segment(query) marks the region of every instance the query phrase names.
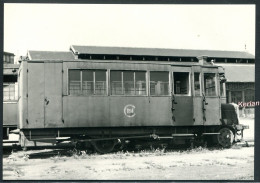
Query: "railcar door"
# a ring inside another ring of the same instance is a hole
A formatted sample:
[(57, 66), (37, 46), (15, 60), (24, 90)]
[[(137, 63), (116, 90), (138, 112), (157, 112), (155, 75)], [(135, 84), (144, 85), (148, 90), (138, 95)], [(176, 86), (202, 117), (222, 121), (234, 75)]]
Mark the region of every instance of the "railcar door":
[(202, 105), (203, 103), (202, 109), (203, 107), (203, 119), (204, 125), (217, 125), (221, 124), (220, 117), (221, 119), (221, 112), (220, 107), (221, 109), (221, 103), (219, 91), (219, 83), (218, 68), (207, 67), (203, 67), (202, 70), (202, 81), (203, 89), (202, 94), (203, 100)]
[(28, 62), (28, 66), (27, 70), (28, 80), (27, 90), (28, 94), (27, 93), (28, 111), (28, 115), (27, 128), (43, 128), (44, 126), (44, 75), (44, 63), (42, 62)]
[(201, 66), (193, 66), (192, 69), (192, 76), (193, 83), (192, 81), (193, 87), (193, 91), (192, 89), (193, 95), (193, 117), (194, 125), (203, 125), (204, 121), (203, 119), (204, 113), (203, 108), (204, 102), (203, 104), (202, 89), (202, 71)]
[(174, 125), (181, 126), (185, 125), (185, 126), (189, 125), (193, 125), (193, 102), (191, 94), (191, 67), (172, 66), (172, 114), (172, 118)]
[(62, 121), (62, 63), (56, 62), (55, 63), (51, 62), (47, 62), (45, 63), (44, 64), (44, 73), (45, 71), (44, 78), (45, 82), (44, 83), (44, 111), (45, 121), (44, 126), (47, 127), (60, 127), (64, 126), (64, 125)]

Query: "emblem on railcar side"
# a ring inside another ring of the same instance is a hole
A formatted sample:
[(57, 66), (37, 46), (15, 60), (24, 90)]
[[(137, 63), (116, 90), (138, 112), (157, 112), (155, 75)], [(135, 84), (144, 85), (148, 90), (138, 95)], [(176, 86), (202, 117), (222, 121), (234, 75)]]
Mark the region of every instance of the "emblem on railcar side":
[(131, 104), (129, 104), (125, 106), (124, 109), (124, 114), (128, 117), (134, 117), (135, 115), (135, 106)]

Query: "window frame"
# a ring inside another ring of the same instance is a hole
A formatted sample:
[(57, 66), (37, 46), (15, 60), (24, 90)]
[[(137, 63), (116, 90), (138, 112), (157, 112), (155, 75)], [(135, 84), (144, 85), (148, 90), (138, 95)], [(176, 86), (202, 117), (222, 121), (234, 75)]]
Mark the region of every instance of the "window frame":
[[(148, 93), (147, 87), (148, 83), (148, 74), (147, 76), (148, 71), (146, 70), (120, 70), (110, 69), (109, 72), (109, 82), (108, 80), (109, 86), (109, 96), (115, 97), (119, 96), (142, 97), (150, 95)], [(135, 95), (137, 94), (132, 95), (128, 94), (124, 94), (124, 75), (123, 73), (125, 72), (133, 72), (134, 74), (134, 91), (136, 94), (136, 72), (144, 72), (145, 74), (145, 85), (146, 83), (145, 90), (146, 94), (142, 95)], [(111, 78), (111, 72), (116, 71), (121, 72), (121, 80), (122, 90), (122, 94), (112, 94), (112, 93), (111, 89), (112, 91)]]
[[(68, 68), (68, 72), (67, 76), (68, 86), (67, 84), (68, 91), (67, 89), (68, 96), (107, 96), (108, 94), (108, 70), (106, 69), (88, 69)], [(70, 79), (69, 72), (73, 70), (78, 70), (80, 73), (80, 94), (71, 94), (70, 89)], [(84, 94), (83, 91), (83, 71), (93, 71), (93, 94)], [(104, 71), (105, 73), (105, 79), (106, 77), (105, 84), (105, 91), (104, 93), (106, 94), (96, 94), (95, 91), (96, 79), (95, 81), (96, 74), (95, 74), (96, 72), (94, 71)]]
[[(205, 96), (206, 97), (212, 97), (213, 98), (221, 96), (220, 95), (218, 92), (218, 86), (219, 88), (217, 80), (218, 76), (217, 78), (217, 73), (215, 72), (210, 72), (207, 71), (202, 73), (203, 75), (203, 92), (202, 92)], [(214, 74), (215, 76), (215, 80), (214, 78), (215, 84), (215, 95), (214, 96), (210, 96), (206, 95), (205, 88), (206, 90), (205, 81), (205, 74)]]
[[(200, 72), (194, 72), (193, 75), (193, 91), (194, 97), (201, 97), (202, 95), (202, 81), (201, 83), (202, 79), (202, 73)], [(195, 74), (198, 73), (199, 74), (199, 78), (200, 90), (200, 94), (198, 95), (196, 95), (195, 90)]]
[[(18, 101), (19, 95), (19, 93), (18, 82), (3, 82), (3, 102), (14, 102)], [(15, 99), (10, 99), (10, 92), (11, 94), (10, 87), (12, 84), (14, 88), (14, 91), (12, 91), (14, 95), (13, 98)], [(8, 86), (8, 99), (5, 99), (5, 95), (4, 86)]]
[[(154, 71), (156, 70), (153, 70), (149, 71), (149, 82), (148, 80), (149, 85), (148, 87), (149, 97), (167, 97), (171, 96), (172, 89), (171, 84), (172, 86), (171, 75), (171, 71), (163, 71), (159, 70), (159, 71), (158, 70)], [(151, 72), (163, 72), (168, 72), (168, 94), (166, 95), (152, 95), (151, 92)]]
[[(189, 71), (180, 71), (182, 72), (178, 71), (172, 71), (172, 94), (175, 96), (191, 96), (191, 72)], [(174, 73), (188, 73), (188, 77), (189, 81), (188, 83), (189, 91), (188, 90), (187, 94), (175, 94), (174, 91), (175, 88), (174, 83), (175, 85), (174, 80)]]
[[(226, 84), (224, 81), (223, 83), (219, 82), (219, 96), (223, 98), (227, 97), (226, 96)], [(221, 84), (223, 87), (223, 94), (225, 95), (221, 95)]]

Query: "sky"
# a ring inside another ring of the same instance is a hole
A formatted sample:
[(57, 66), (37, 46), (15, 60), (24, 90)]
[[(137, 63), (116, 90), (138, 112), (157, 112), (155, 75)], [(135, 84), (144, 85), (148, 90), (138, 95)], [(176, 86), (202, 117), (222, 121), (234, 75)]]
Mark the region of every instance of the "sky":
[(241, 51), (247, 51), (255, 55), (255, 5), (154, 5), (121, 5), (110, 4), (108, 5), (100, 4), (25, 4), (6, 3), (4, 6), (4, 51), (13, 52), (16, 56), (25, 55), (28, 50), (61, 51), (69, 51), (70, 45), (105, 46), (134, 47), (163, 48), (186, 49), (224, 50)]

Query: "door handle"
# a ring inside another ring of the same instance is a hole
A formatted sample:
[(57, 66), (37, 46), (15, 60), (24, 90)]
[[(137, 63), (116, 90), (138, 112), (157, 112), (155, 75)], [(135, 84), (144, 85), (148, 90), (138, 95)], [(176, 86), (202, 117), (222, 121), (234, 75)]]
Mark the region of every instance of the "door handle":
[(173, 104), (178, 104), (175, 99), (175, 97), (173, 93), (172, 94), (172, 100)]
[(49, 104), (49, 100), (47, 98), (46, 96), (44, 100), (46, 105), (48, 105)]
[(203, 101), (205, 105), (209, 105), (208, 104), (206, 101), (205, 95), (206, 94), (202, 93), (203, 97)]
[(175, 110), (174, 105), (174, 104), (178, 104), (177, 103), (175, 100), (175, 96), (174, 96), (172, 91), (171, 95), (172, 93), (171, 97), (172, 103), (171, 109), (172, 113), (172, 119), (175, 123), (175, 117), (173, 111)]

